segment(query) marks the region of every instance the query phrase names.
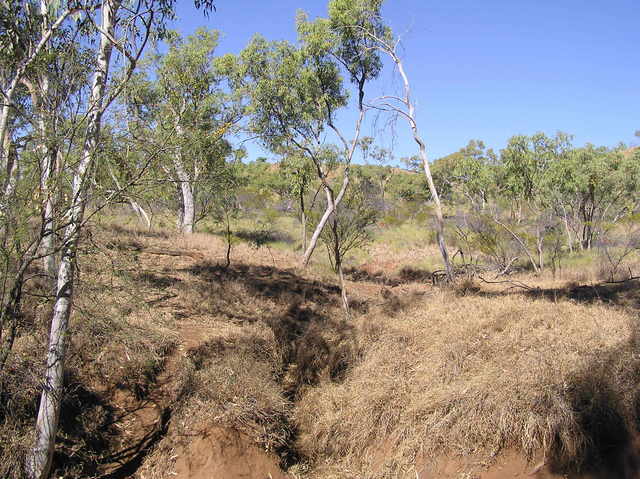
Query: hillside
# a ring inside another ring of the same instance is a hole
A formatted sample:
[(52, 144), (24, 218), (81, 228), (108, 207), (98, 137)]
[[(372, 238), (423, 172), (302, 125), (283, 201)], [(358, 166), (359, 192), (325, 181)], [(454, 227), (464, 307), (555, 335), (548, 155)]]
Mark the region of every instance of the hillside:
[[(83, 259), (77, 309), (72, 319), (74, 337), (54, 477), (252, 478), (459, 477), (506, 477), (504, 470), (542, 477), (574, 471), (605, 471), (602, 477), (636, 457), (635, 396), (640, 367), (635, 351), (635, 318), (638, 299), (636, 282), (599, 285), (588, 280), (577, 283), (568, 272), (563, 279), (521, 277), (534, 289), (506, 288), (501, 284), (467, 282), (453, 289), (436, 287), (409, 267), (412, 256), (374, 254), (363, 266), (353, 268), (348, 283), (355, 317), (347, 323), (340, 308), (339, 289), (320, 269), (300, 270), (295, 251), (237, 245), (229, 268), (221, 267), (226, 247), (218, 237), (202, 233), (186, 237), (106, 223), (92, 227), (92, 242)], [(2, 411), (3, 477), (18, 477), (20, 455), (29, 442), (29, 426), (39, 366), (32, 352), (43, 347), (42, 311), (35, 300), (26, 319), (36, 327), (20, 336), (2, 387), (8, 406)]]

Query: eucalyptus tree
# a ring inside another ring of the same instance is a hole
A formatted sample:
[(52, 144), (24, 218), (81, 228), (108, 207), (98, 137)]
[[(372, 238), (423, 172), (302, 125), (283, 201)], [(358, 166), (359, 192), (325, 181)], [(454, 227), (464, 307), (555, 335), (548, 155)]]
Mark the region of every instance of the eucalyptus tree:
[[(347, 190), (350, 179), (350, 165), (359, 142), (360, 134), (366, 111), (364, 99), (366, 84), (378, 76), (382, 64), (376, 52), (370, 48), (371, 40), (349, 27), (354, 24), (363, 24), (376, 31), (384, 28), (379, 20), (380, 0), (330, 0), (328, 17), (310, 21), (304, 12), (299, 12), (297, 18), (298, 46), (285, 41), (271, 42), (257, 35), (238, 57), (228, 56), (224, 61), (228, 68), (236, 73), (236, 86), (244, 91), (250, 99), (250, 128), (267, 148), (275, 152), (294, 147), (312, 163), (326, 199), (325, 209), (317, 224), (302, 258), (303, 265), (307, 265), (314, 251), (321, 233), (331, 216), (336, 221), (337, 209)], [(349, 105), (348, 92), (342, 77), (344, 73), (354, 86), (357, 115), (350, 140), (337, 123), (338, 113)], [(335, 260), (342, 287), (344, 309), (349, 312), (340, 257)], [(340, 145), (338, 157), (327, 155), (328, 133)], [(336, 166), (339, 161), (341, 182), (337, 186), (331, 179), (329, 172)]]
[(185, 39), (172, 32), (167, 41), (169, 48), (166, 54), (155, 56), (152, 63), (155, 80), (144, 79), (149, 89), (146, 95), (149, 122), (145, 127), (149, 137), (154, 137), (168, 149), (160, 165), (174, 186), (179, 204), (178, 227), (182, 233), (192, 233), (202, 205), (199, 196), (207, 186), (215, 184), (215, 176), (224, 165), (225, 159), (233, 151), (225, 137), (242, 116), (242, 107), (233, 93), (224, 89), (225, 76), (215, 60), (215, 50), (218, 44), (219, 32), (200, 29)]
[[(63, 13), (57, 16), (61, 24), (75, 9), (78, 16), (75, 28), (85, 28), (96, 36), (93, 66), (88, 96), (84, 105), (84, 113), (79, 124), (83, 132), (78, 144), (76, 160), (65, 168), (64, 174), (69, 174), (71, 184), (60, 222), (63, 227), (60, 244), (61, 256), (57, 271), (56, 293), (53, 308), (42, 389), (35, 430), (35, 442), (25, 461), (26, 474), (32, 479), (43, 479), (48, 476), (53, 454), (63, 392), (63, 378), (75, 276), (76, 262), (80, 235), (86, 220), (85, 214), (87, 206), (92, 198), (93, 176), (99, 157), (102, 124), (105, 111), (122, 90), (133, 71), (152, 33), (162, 33), (164, 17), (172, 12), (173, 3), (169, 1), (140, 0), (124, 3), (118, 0), (104, 0), (97, 2), (68, 2), (73, 8), (64, 6), (65, 2), (51, 2), (51, 12), (60, 9)], [(123, 63), (124, 73), (114, 81), (110, 76), (113, 56)], [(27, 69), (22, 61), (21, 68)], [(118, 55), (111, 55), (115, 49)]]
[(295, 149), (292, 153), (285, 154), (279, 165), (279, 170), (285, 186), (282, 193), (296, 201), (298, 208), (298, 216), (301, 230), (300, 233), (301, 247), (304, 252), (307, 248), (307, 212), (308, 206), (305, 201), (307, 193), (312, 184), (314, 177), (314, 173), (310, 164), (302, 153)]
[(637, 157), (625, 154), (625, 147), (607, 148), (588, 144), (584, 147), (571, 149), (561, 162), (554, 164), (550, 170), (550, 182), (553, 186), (554, 197), (561, 210), (568, 234), (570, 226), (578, 246), (582, 249), (590, 249), (598, 237), (604, 233), (608, 226), (616, 223), (626, 216), (635, 212), (639, 206), (640, 164)]
[(398, 95), (383, 95), (372, 102), (374, 107), (380, 110), (390, 112), (406, 120), (410, 128), (414, 140), (418, 147), (418, 152), (435, 209), (435, 216), (436, 234), (438, 245), (443, 261), (445, 273), (448, 281), (452, 281), (454, 276), (453, 268), (446, 245), (444, 231), (444, 216), (439, 193), (434, 182), (427, 154), (426, 144), (419, 130), (416, 113), (415, 102), (412, 96), (411, 84), (402, 59), (398, 52), (400, 40), (394, 37), (389, 28), (370, 29), (370, 25), (356, 23), (349, 27), (353, 34), (367, 38), (371, 49), (384, 54), (392, 61), (402, 80), (402, 93)]
[[(327, 188), (327, 209), (318, 224), (302, 261), (307, 264), (321, 232), (329, 218), (333, 213), (333, 229), (337, 229), (337, 207), (347, 191), (350, 179), (350, 165), (357, 147), (360, 143), (360, 133), (367, 110), (365, 96), (367, 84), (378, 77), (383, 66), (380, 56), (374, 47), (374, 41), (370, 35), (363, 33), (363, 29), (376, 35), (384, 36), (389, 34), (389, 28), (382, 22), (381, 11), (383, 0), (330, 0), (328, 6), (328, 19), (318, 19), (314, 22), (308, 22), (305, 16), (299, 16), (298, 29), (303, 48), (308, 49), (316, 65), (323, 65), (318, 60), (318, 51), (323, 58), (328, 54), (333, 63), (339, 65), (355, 87), (356, 103), (358, 114), (351, 141), (348, 141), (342, 131), (336, 126), (335, 113), (329, 102), (326, 107), (327, 111), (326, 124), (336, 135), (343, 147), (344, 163), (342, 186), (334, 199)], [(344, 304), (348, 315), (348, 306), (344, 286), (341, 258), (337, 256), (335, 260), (342, 287)]]
[[(246, 93), (250, 99), (249, 111), (250, 115), (249, 128), (267, 148), (275, 152), (296, 148), (307, 160), (312, 162), (317, 176), (322, 185), (327, 201), (326, 219), (320, 221), (323, 227), (339, 200), (328, 176), (329, 171), (335, 167), (335, 161), (326, 161), (324, 139), (330, 121), (329, 116), (347, 105), (347, 93), (344, 88), (337, 64), (331, 60), (328, 50), (332, 46), (327, 40), (324, 45), (314, 45), (316, 49), (301, 48), (284, 41), (270, 42), (260, 36), (255, 36), (237, 58), (230, 56), (223, 59), (228, 66), (237, 72), (237, 83)], [(307, 264), (319, 235), (314, 233), (311, 243), (305, 252), (303, 262)]]
[[(491, 216), (494, 222), (506, 231), (517, 243), (536, 273), (544, 268), (544, 246), (546, 232), (557, 229), (557, 218), (550, 212), (553, 207), (554, 191), (555, 186), (551, 176), (552, 166), (563, 161), (563, 157), (570, 148), (571, 137), (562, 133), (550, 137), (541, 132), (530, 136), (524, 135), (516, 135), (510, 138), (506, 147), (502, 150), (500, 155), (501, 169), (499, 179), (500, 193), (507, 201), (510, 217), (502, 218), (499, 210), (493, 211)], [(534, 248), (537, 252), (537, 261), (530, 250)]]
[(471, 140), (466, 146), (457, 152), (440, 159), (435, 162), (442, 172), (446, 177), (446, 181), (467, 200), (473, 209), (483, 211), (495, 193), (497, 177), (498, 159), (492, 149), (487, 149), (484, 143), (480, 140)]

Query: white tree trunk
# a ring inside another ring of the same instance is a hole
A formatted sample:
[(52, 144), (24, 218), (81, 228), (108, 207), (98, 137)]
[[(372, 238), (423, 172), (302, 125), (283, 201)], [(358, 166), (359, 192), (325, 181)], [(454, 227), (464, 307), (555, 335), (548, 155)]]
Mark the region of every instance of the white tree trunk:
[(12, 152), (12, 143), (9, 130), (6, 129), (0, 143), (2, 146), (5, 156), (2, 166), (4, 170), (5, 178), (5, 183), (3, 186), (3, 198), (0, 210), (0, 213), (3, 217), (3, 221), (8, 221), (8, 209), (11, 198), (15, 189), (17, 180), (18, 160), (14, 150)]
[(64, 231), (61, 262), (58, 269), (56, 298), (53, 311), (43, 384), (35, 431), (35, 443), (26, 460), (26, 471), (29, 479), (47, 479), (51, 465), (63, 393), (63, 381), (67, 332), (72, 300), (79, 233), (83, 222), (85, 208), (91, 183), (90, 178), (92, 172), (94, 156), (99, 138), (104, 98), (112, 45), (107, 35), (113, 38), (116, 15), (118, 4), (117, 0), (104, 0), (102, 4), (102, 30), (96, 68), (93, 78), (86, 132), (80, 161), (74, 173), (70, 203), (66, 219), (68, 223)]
[(404, 83), (406, 105), (408, 109), (408, 118), (414, 139), (419, 148), (419, 154), (422, 161), (425, 174), (430, 192), (435, 206), (436, 220), (436, 232), (438, 245), (443, 261), (448, 281), (453, 280), (453, 270), (446, 245), (444, 235), (444, 220), (440, 198), (434, 183), (427, 156), (425, 144), (419, 134), (415, 117), (415, 107), (411, 99), (410, 89), (410, 85), (402, 63), (396, 55), (395, 60)]
[(46, 275), (52, 282), (55, 281), (56, 269), (55, 251), (54, 222), (54, 204), (49, 185), (51, 174), (56, 161), (55, 154), (47, 147), (45, 155), (42, 159), (41, 182), (41, 192), (44, 196), (42, 215), (42, 236), (40, 252), (42, 256), (42, 265)]
[[(38, 253), (42, 258), (42, 266), (49, 281), (54, 284), (56, 272), (54, 230), (54, 205), (50, 189), (50, 181), (57, 157), (57, 150), (49, 146), (49, 137), (51, 133), (47, 127), (47, 111), (43, 104), (49, 93), (49, 78), (45, 72), (38, 83), (41, 87), (41, 93), (31, 81), (25, 79), (24, 82), (29, 90), (36, 116), (36, 127), (38, 134), (36, 149), (38, 153), (40, 165), (40, 193), (42, 197), (42, 237)], [(46, 15), (46, 3), (41, 6), (45, 11), (41, 14)]]
[(175, 158), (174, 161), (174, 166), (179, 183), (180, 183), (179, 187), (181, 198), (180, 232), (189, 234), (193, 233), (195, 220), (195, 203), (191, 179), (183, 165), (181, 159)]
[(321, 233), (327, 222), (341, 202), (346, 192), (350, 182), (350, 172), (349, 168), (360, 136), (361, 128), (365, 115), (365, 110), (362, 103), (363, 90), (361, 85), (360, 91), (359, 114), (353, 139), (350, 146), (338, 129), (331, 123), (329, 125), (337, 134), (345, 147), (346, 161), (346, 165), (341, 188), (334, 200), (334, 194), (330, 187), (326, 183), (319, 164), (315, 163), (322, 183), (327, 197), (327, 206), (325, 211), (314, 231), (302, 259), (303, 266), (307, 266), (316, 246)]
[(411, 126), (414, 133), (414, 139), (419, 146), (420, 156), (422, 160), (425, 174), (430, 192), (435, 206), (436, 226), (436, 233), (438, 245), (443, 261), (445, 268), (445, 272), (449, 281), (453, 280), (453, 270), (444, 238), (444, 219), (440, 199), (431, 174), (424, 144), (418, 135), (417, 131), (414, 127), (415, 123)]
[[(35, 46), (17, 67), (7, 88), (1, 96), (3, 105), (0, 111), (0, 138), (4, 138), (7, 131), (10, 112), (13, 102), (14, 95), (28, 68), (36, 59), (40, 52), (49, 41), (52, 35), (62, 24), (69, 16), (79, 10), (78, 8), (64, 10), (51, 25), (50, 27), (43, 29), (39, 42)], [(4, 144), (0, 143), (0, 164), (4, 165), (7, 160), (7, 153)]]
[(398, 101), (406, 106), (406, 111), (396, 107), (391, 107), (392, 111), (402, 114), (408, 122), (413, 135), (414, 140), (417, 144), (419, 148), (419, 155), (422, 162), (429, 189), (435, 206), (436, 228), (436, 232), (438, 245), (443, 261), (446, 275), (448, 280), (452, 282), (454, 274), (453, 269), (446, 245), (444, 234), (444, 219), (441, 202), (433, 180), (426, 152), (426, 147), (424, 142), (419, 133), (415, 116), (415, 106), (412, 100), (410, 84), (401, 59), (397, 55), (394, 48), (382, 42), (382, 50), (390, 56), (394, 61), (403, 80), (404, 92), (404, 98), (392, 97), (388, 98)]
[[(50, 282), (54, 285), (56, 272), (54, 227), (54, 206), (49, 185), (57, 157), (57, 148), (50, 148), (50, 140), (45, 115), (52, 112), (50, 108), (46, 108), (43, 102), (47, 101), (50, 91), (49, 74), (46, 70), (41, 77), (41, 92), (38, 99), (38, 93), (33, 89), (31, 94), (34, 105), (38, 104), (37, 120), (40, 133), (40, 142), (39, 146), (41, 166), (40, 189), (43, 196), (42, 221), (42, 237), (40, 249), (40, 254), (43, 255), (42, 262), (43, 269)], [(43, 23), (41, 30), (43, 38), (49, 28), (49, 0), (40, 0), (40, 12)], [(56, 118), (49, 118), (49, 121), (55, 122)]]
[(139, 203), (130, 198), (128, 200), (131, 207), (148, 229), (152, 228), (151, 227), (151, 220), (149, 216)]
[[(181, 209), (179, 217), (179, 228), (182, 233), (188, 234), (193, 233), (195, 220), (195, 202), (193, 188), (193, 181), (184, 165), (184, 159), (182, 153), (178, 152), (177, 156), (173, 160), (175, 172), (179, 183), (179, 192), (181, 196)], [(181, 138), (184, 138), (184, 131), (180, 123), (180, 115), (176, 115), (176, 121), (175, 126), (177, 135)]]
[(15, 89), (13, 90), (9, 90), (3, 99), (3, 105), (0, 111), (0, 139), (3, 139), (0, 143), (0, 165), (2, 165), (3, 169), (7, 168), (9, 160), (9, 144), (5, 139), (9, 137), (8, 124), (10, 111), (10, 107), (13, 97)]
[[(332, 190), (326, 184), (323, 187), (327, 201), (327, 205), (324, 213), (314, 231), (309, 241), (309, 244), (303, 256), (302, 260), (303, 266), (307, 266), (316, 246), (323, 229), (342, 197), (342, 195), (338, 194), (338, 199), (334, 200)], [(343, 194), (350, 181), (347, 175), (343, 181), (343, 186), (339, 192)]]
[(563, 220), (565, 228), (565, 232), (567, 237), (567, 245), (571, 254), (573, 254), (573, 241), (569, 225), (566, 208), (562, 203), (561, 206), (563, 210)]
[(436, 230), (438, 245), (443, 260), (446, 276), (449, 281), (453, 280), (454, 272), (446, 246), (444, 235), (444, 219), (441, 202), (431, 174), (424, 141), (419, 134), (415, 112), (415, 106), (412, 100), (410, 83), (402, 61), (397, 54), (397, 43), (393, 44), (382, 38), (377, 37), (369, 32), (364, 32), (378, 43), (378, 49), (389, 56), (394, 62), (403, 81), (404, 97), (389, 95), (380, 97), (382, 105), (380, 109), (396, 113), (404, 117), (409, 124), (413, 137), (419, 148), (419, 155), (422, 162), (429, 189), (435, 206)]

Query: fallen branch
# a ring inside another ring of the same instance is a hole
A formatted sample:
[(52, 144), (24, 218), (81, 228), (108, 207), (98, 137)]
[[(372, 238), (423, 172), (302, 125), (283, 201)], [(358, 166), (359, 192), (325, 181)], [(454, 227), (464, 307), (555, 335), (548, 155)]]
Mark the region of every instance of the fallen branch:
[(614, 280), (604, 281), (601, 283), (599, 284), (619, 284), (623, 283), (640, 279), (640, 276), (631, 276), (631, 277), (621, 280)]
[(515, 280), (502, 280), (498, 281), (492, 280), (488, 280), (479, 275), (476, 276), (483, 282), (489, 284), (509, 284), (513, 287), (520, 288), (531, 291), (536, 290), (539, 288), (532, 287), (522, 282)]

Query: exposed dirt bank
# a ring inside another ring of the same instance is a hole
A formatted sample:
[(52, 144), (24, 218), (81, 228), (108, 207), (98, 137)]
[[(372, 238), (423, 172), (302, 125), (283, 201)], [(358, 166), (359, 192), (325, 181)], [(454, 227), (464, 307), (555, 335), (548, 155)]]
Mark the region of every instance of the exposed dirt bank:
[(280, 470), (277, 458), (268, 454), (257, 446), (250, 438), (232, 429), (213, 427), (193, 438), (184, 446), (180, 447), (176, 450), (175, 475), (176, 479), (212, 479), (216, 478), (235, 479), (286, 479), (286, 475)]

